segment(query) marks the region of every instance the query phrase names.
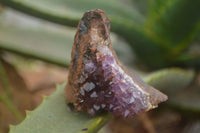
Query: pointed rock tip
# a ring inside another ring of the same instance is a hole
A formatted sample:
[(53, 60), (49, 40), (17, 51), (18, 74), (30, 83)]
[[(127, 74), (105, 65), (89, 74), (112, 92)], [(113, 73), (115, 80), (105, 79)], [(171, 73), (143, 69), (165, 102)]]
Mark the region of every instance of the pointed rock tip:
[(168, 98), (168, 96), (157, 90), (152, 87), (150, 87), (152, 88), (147, 91), (150, 93), (150, 101), (152, 105), (152, 106), (156, 106), (160, 103), (166, 101)]

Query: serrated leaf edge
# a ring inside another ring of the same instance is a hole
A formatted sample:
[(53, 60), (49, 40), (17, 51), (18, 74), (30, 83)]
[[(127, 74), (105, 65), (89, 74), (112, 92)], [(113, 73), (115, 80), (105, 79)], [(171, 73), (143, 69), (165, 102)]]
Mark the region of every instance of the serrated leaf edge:
[(33, 110), (32, 111), (28, 110), (25, 110), (25, 112), (26, 116), (25, 116), (24, 120), (17, 125), (9, 125), (9, 132), (12, 130), (10, 129), (14, 130), (15, 128), (16, 127), (22, 123), (25, 119), (29, 119), (33, 113), (35, 111), (47, 101), (47, 99), (50, 99), (48, 98), (57, 92), (59, 88), (63, 86), (63, 87), (66, 86), (66, 81), (65, 83), (59, 84), (56, 85), (56, 88), (54, 92), (49, 96), (47, 96), (43, 95), (42, 97), (42, 101), (40, 105)]

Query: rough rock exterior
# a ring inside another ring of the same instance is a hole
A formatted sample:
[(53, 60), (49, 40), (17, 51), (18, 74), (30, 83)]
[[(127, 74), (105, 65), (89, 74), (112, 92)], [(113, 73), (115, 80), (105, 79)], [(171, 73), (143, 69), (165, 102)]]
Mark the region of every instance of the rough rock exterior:
[(152, 87), (142, 81), (139, 77), (135, 75), (131, 75), (117, 58), (116, 54), (113, 49), (111, 43), (109, 35), (110, 33), (110, 20), (106, 16), (104, 11), (98, 9), (86, 12), (81, 20), (80, 20), (75, 37), (74, 42), (72, 53), (72, 57), (69, 69), (68, 83), (66, 87), (66, 93), (67, 103), (73, 103), (74, 107), (79, 111), (83, 111), (88, 112), (90, 115), (94, 115), (101, 110), (105, 110), (110, 112), (117, 116), (130, 117), (135, 114), (139, 114), (143, 112), (147, 111), (153, 108), (157, 107), (158, 103), (162, 102), (167, 100), (167, 96), (156, 90)]

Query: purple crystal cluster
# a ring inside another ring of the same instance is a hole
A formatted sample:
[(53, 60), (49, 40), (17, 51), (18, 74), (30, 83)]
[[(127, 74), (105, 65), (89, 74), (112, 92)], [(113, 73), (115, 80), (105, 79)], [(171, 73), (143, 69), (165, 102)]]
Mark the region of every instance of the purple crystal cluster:
[(67, 102), (73, 104), (77, 110), (81, 111), (85, 111), (91, 115), (94, 115), (101, 110), (105, 110), (110, 112), (117, 116), (130, 117), (134, 115), (147, 111), (153, 108), (157, 107), (157, 104), (168, 99), (165, 95), (143, 82), (140, 78), (135, 75), (130, 75), (126, 69), (119, 61), (112, 47), (109, 35), (110, 25), (110, 20), (105, 16), (105, 12), (101, 10), (93, 10), (84, 14), (84, 15), (80, 22), (78, 27), (72, 52), (72, 59), (70, 64), (69, 71), (68, 83), (66, 87)]
[(134, 114), (138, 114), (145, 111), (149, 106), (148, 97), (150, 96), (144, 91), (135, 83), (131, 77), (127, 75), (117, 63), (112, 53), (106, 46), (101, 46), (103, 47), (98, 47), (99, 52), (96, 52), (96, 60), (89, 60), (85, 59), (84, 70), (83, 68), (82, 74), (85, 80), (82, 80), (78, 83), (82, 83), (80, 90), (80, 94), (78, 99), (78, 103), (88, 108), (88, 114), (93, 115), (100, 110), (103, 109), (113, 113), (116, 115), (127, 117), (133, 116)]

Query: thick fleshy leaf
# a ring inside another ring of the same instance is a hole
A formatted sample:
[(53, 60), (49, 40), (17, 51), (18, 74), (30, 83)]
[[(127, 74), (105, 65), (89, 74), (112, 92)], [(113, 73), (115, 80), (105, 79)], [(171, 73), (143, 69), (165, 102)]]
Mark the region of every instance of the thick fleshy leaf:
[[(187, 112), (189, 116), (191, 114), (191, 111), (193, 115), (196, 114), (200, 115), (200, 86), (194, 86), (189, 88), (188, 88), (183, 91), (179, 93), (174, 95), (174, 96), (169, 99), (168, 104), (176, 109), (181, 110), (187, 114)], [(188, 113), (189, 111), (190, 113)]]
[(194, 71), (190, 70), (186, 70), (178, 68), (172, 68), (170, 69), (164, 69), (153, 73), (143, 78), (146, 82), (165, 93), (168, 94), (169, 98), (169, 100), (165, 103), (169, 106), (181, 111), (188, 113), (188, 112), (191, 113), (191, 112), (195, 113), (200, 114), (200, 87), (198, 86), (191, 87), (187, 88), (194, 79), (195, 75)]
[(197, 38), (187, 49), (187, 50), (178, 57), (176, 61), (177, 64), (181, 64), (181, 63), (185, 65), (186, 66), (195, 66), (197, 69), (200, 68), (200, 42)]
[[(70, 28), (45, 22), (32, 18), (30, 18), (19, 13), (14, 12), (10, 10), (5, 10), (0, 17), (0, 47), (1, 49), (28, 56), (46, 61), (64, 66), (68, 66), (70, 61), (72, 45), (73, 45), (74, 36), (76, 29), (74, 28)], [(119, 56), (126, 64), (130, 63), (131, 58), (132, 59), (133, 55), (127, 43), (116, 36), (116, 35), (112, 34), (112, 40)]]
[(97, 0), (55, 0), (57, 1), (51, 0), (36, 0), (32, 1), (28, 0), (0, 0), (0, 2), (16, 9), (32, 15), (52, 21), (58, 23), (67, 25), (76, 26), (76, 25), (82, 14), (84, 12), (88, 10), (94, 9), (98, 9), (98, 8), (106, 11), (110, 18), (115, 18), (123, 20), (124, 19), (130, 20), (134, 19), (135, 21), (140, 22), (144, 19), (143, 18), (138, 11), (134, 9), (132, 3), (131, 5), (129, 0), (129, 2), (125, 2), (121, 0), (108, 0), (110, 1), (104, 0), (99, 1)]
[(163, 49), (164, 47), (166, 51), (166, 56), (173, 58), (174, 57), (181, 53), (191, 42), (197, 35), (199, 31), (200, 27), (199, 25), (200, 21), (200, 15), (199, 17), (200, 7), (199, 9), (200, 1), (198, 0), (193, 0), (191, 3), (191, 0), (169, 0), (163, 1), (159, 0), (155, 0), (153, 6), (151, 7), (151, 11), (149, 16), (146, 22), (146, 27), (147, 34), (148, 34), (158, 42), (160, 41), (159, 45), (162, 45)]
[(88, 133), (94, 133), (98, 131), (101, 127), (111, 119), (111, 117), (109, 114), (105, 114), (94, 117), (90, 117), (90, 116), (84, 113), (70, 111), (70, 108), (67, 106), (66, 101), (64, 90), (65, 86), (65, 82), (64, 84), (57, 86), (57, 90), (52, 95), (48, 97), (44, 97), (44, 99), (42, 103), (33, 111), (27, 111), (27, 115), (24, 121), (20, 124), (16, 126), (11, 126), (10, 131), (10, 133), (67, 133), (65, 132), (73, 133), (77, 133), (81, 132)]
[(160, 90), (168, 94), (173, 94), (182, 89), (184, 89), (189, 86), (192, 81), (193, 81), (195, 74), (193, 70), (186, 70), (179, 68), (168, 68), (170, 69), (165, 69), (157, 71), (158, 72), (153, 72), (153, 73), (148, 75), (143, 79), (151, 85)]
[(66, 49), (71, 49), (71, 45), (73, 42), (73, 38), (72, 34), (69, 34), (70, 32), (73, 33), (73, 31), (63, 31), (65, 32), (59, 31), (55, 32), (51, 32), (51, 30), (42, 28), (38, 29), (33, 29), (29, 28), (27, 29), (23, 29), (18, 27), (4, 26), (0, 26), (0, 48), (9, 51), (25, 55), (25, 56), (29, 56), (47, 61), (53, 63), (58, 64), (63, 66), (67, 66), (69, 62), (70, 56), (70, 52), (65, 52), (68, 50)]
[[(98, 8), (105, 10), (108, 15), (112, 20), (112, 26), (111, 30), (123, 36), (124, 37), (128, 35), (129, 36), (127, 37), (132, 39), (132, 34), (136, 34), (137, 37), (138, 31), (139, 30), (140, 32), (140, 27), (139, 29), (138, 25), (142, 25), (144, 22), (144, 18), (138, 11), (133, 8), (133, 4), (131, 0), (111, 0), (107, 1), (105, 0), (101, 1), (95, 0), (58, 0), (55, 2), (52, 0), (38, 0), (34, 1), (20, 0), (0, 0), (0, 3), (5, 4), (5, 5), (13, 8), (28, 14), (48, 20), (57, 23), (69, 26), (76, 26), (83, 13), (87, 10)], [(146, 40), (145, 36), (141, 36), (144, 37), (143, 39), (139, 38), (138, 39), (142, 40)], [(132, 29), (128, 31), (126, 29)], [(135, 43), (131, 43), (132, 46)], [(152, 47), (154, 47), (153, 44)]]
[[(70, 26), (76, 26), (78, 21), (83, 13), (87, 10), (92, 9), (99, 8), (103, 10), (107, 13), (109, 18), (112, 20), (111, 24), (112, 26), (111, 31), (113, 31), (125, 38), (129, 43), (135, 51), (140, 59), (149, 64), (156, 66), (160, 66), (164, 64), (162, 57), (163, 52), (159, 45), (155, 45), (155, 40), (153, 40), (144, 34), (144, 29), (140, 26), (144, 24), (145, 19), (138, 11), (134, 9), (130, 0), (122, 1), (124, 0), (111, 0), (107, 1), (105, 0), (101, 1), (93, 0), (88, 0), (84, 1), (78, 0), (58, 0), (55, 2), (52, 0), (38, 0), (34, 1), (20, 0), (0, 0), (4, 4), (8, 6), (28, 14), (58, 23)], [(149, 62), (149, 57), (150, 58), (156, 60), (156, 63)], [(147, 57), (148, 59), (142, 60)]]
[(4, 10), (0, 15), (0, 47), (1, 49), (21, 54), (27, 56), (29, 56), (47, 61), (64, 66), (67, 66), (70, 60), (71, 53), (71, 49), (75, 32), (75, 29), (69, 28), (63, 26), (55, 25), (50, 23), (46, 23), (30, 17), (24, 15), (20, 13), (17, 13), (11, 10)]
[[(139, 59), (149, 65), (149, 66), (158, 67), (168, 66), (172, 64), (176, 64), (176, 60), (183, 51), (190, 43), (194, 38), (196, 36), (199, 29), (199, 15), (198, 13), (200, 8), (198, 8), (199, 0), (195, 0), (192, 2), (188, 0), (172, 0), (160, 1), (158, 0), (146, 2), (143, 1), (137, 2), (129, 0), (111, 0), (107, 1), (105, 0), (101, 1), (95, 0), (57, 0), (56, 2), (52, 0), (33, 0), (35, 1), (27, 0), (0, 0), (1, 3), (23, 12), (29, 14), (61, 24), (72, 26), (76, 26), (81, 14), (87, 10), (98, 8), (105, 10), (109, 17), (112, 21), (112, 26), (111, 30), (119, 34), (127, 40), (132, 47), (136, 54)], [(147, 13), (145, 9), (150, 8), (150, 12), (148, 18), (144, 17)], [(134, 5), (137, 5), (137, 8), (134, 8)], [(140, 14), (145, 14), (144, 16)], [(145, 21), (146, 25), (144, 26)], [(154, 62), (151, 60), (155, 60)]]

